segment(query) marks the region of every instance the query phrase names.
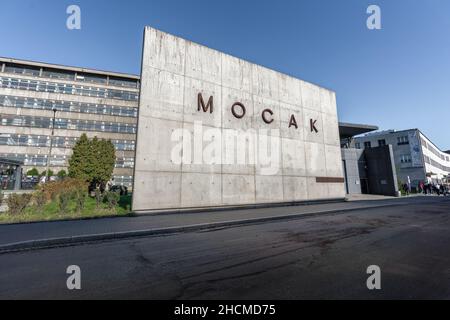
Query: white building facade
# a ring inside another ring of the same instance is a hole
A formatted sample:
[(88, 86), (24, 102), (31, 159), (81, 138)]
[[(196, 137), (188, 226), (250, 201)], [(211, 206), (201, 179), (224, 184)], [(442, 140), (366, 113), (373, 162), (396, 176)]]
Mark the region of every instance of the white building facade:
[(409, 179), (413, 187), (418, 185), (420, 181), (424, 182), (431, 179), (431, 182), (440, 183), (447, 179), (450, 174), (450, 154), (443, 152), (429, 139), (418, 129), (412, 129), (399, 131), (392, 130), (370, 133), (363, 136), (355, 137), (351, 145), (357, 149), (368, 148), (392, 144), (393, 148), (395, 164), (399, 181), (402, 183), (407, 183)]

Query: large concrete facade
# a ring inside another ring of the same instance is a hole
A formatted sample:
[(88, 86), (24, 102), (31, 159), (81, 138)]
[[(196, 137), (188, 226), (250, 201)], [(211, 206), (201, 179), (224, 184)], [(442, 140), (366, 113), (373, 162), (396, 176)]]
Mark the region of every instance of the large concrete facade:
[[(337, 117), (335, 92), (231, 56), (195, 43), (146, 27), (143, 52), (134, 185), (133, 210), (142, 211), (166, 209), (228, 206), (341, 198), (345, 197)], [(238, 148), (245, 144), (245, 161), (228, 161), (235, 158), (230, 149), (233, 144)], [(270, 141), (268, 151), (264, 147), (266, 141)], [(204, 145), (200, 147), (198, 136)], [(182, 157), (180, 162), (174, 154)]]

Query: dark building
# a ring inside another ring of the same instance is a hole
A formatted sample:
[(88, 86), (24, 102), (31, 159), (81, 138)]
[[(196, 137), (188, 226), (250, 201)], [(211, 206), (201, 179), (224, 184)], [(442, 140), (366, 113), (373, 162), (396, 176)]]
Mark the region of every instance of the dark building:
[(340, 123), (339, 127), (341, 143), (342, 162), (345, 180), (345, 185), (347, 194), (376, 194), (390, 196), (398, 196), (398, 190), (397, 175), (395, 165), (392, 145), (380, 142), (378, 147), (369, 147), (362, 149), (352, 148), (354, 137), (366, 133), (378, 130), (378, 127), (374, 126), (344, 123)]

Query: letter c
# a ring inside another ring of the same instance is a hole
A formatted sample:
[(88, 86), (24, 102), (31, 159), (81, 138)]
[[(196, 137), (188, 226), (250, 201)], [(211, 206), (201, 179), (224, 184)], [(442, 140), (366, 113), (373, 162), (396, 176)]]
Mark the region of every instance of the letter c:
[(262, 118), (265, 123), (269, 124), (273, 122), (274, 120), (273, 118), (269, 120), (266, 117), (266, 113), (268, 113), (272, 116), (273, 115), (273, 111), (269, 109), (264, 109), (266, 110), (263, 110), (262, 114)]

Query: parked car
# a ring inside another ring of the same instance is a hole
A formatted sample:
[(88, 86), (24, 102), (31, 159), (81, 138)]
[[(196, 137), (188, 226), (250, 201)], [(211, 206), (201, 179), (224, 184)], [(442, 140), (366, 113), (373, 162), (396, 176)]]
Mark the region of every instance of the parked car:
[(110, 191), (117, 192), (119, 192), (121, 196), (124, 195), (128, 195), (128, 188), (125, 186), (117, 185), (113, 185), (110, 189)]

